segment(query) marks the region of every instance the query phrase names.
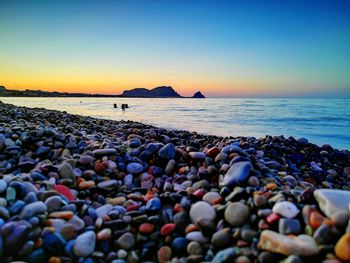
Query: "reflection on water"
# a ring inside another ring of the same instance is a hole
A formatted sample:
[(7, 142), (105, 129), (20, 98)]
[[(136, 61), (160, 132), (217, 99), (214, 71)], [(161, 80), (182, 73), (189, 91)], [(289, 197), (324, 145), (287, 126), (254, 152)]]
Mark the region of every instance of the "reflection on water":
[[(350, 99), (301, 99), (297, 98), (269, 99), (216, 98), (198, 99), (157, 99), (135, 98), (0, 98), (1, 101), (17, 105), (62, 110), (76, 114), (116, 120), (132, 120), (167, 128), (182, 129), (224, 136), (235, 136), (239, 135), (261, 137), (267, 134), (300, 137), (306, 137), (312, 142), (319, 144), (327, 143), (342, 149), (350, 149)], [(121, 108), (122, 103), (129, 104), (129, 107), (124, 113)], [(112, 107), (115, 102), (119, 108)]]

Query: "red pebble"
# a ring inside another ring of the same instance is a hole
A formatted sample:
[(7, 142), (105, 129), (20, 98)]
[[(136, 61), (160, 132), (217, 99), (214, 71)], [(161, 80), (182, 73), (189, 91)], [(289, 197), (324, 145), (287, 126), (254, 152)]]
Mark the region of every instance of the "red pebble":
[(142, 234), (150, 234), (154, 232), (155, 228), (156, 227), (152, 224), (148, 223), (144, 223), (140, 225), (139, 228), (139, 232)]
[(140, 207), (139, 204), (131, 204), (133, 205), (129, 205), (127, 208), (127, 211), (132, 211), (136, 210)]
[(165, 236), (171, 234), (175, 229), (176, 225), (173, 223), (170, 223), (166, 224), (161, 228), (160, 233), (161, 235)]
[(176, 205), (175, 203), (174, 210), (173, 210), (175, 213), (183, 211), (184, 209), (178, 202)]
[(54, 191), (55, 190), (64, 196), (70, 201), (74, 200), (75, 198), (75, 196), (74, 196), (69, 188), (63, 185), (55, 185), (54, 187)]
[(211, 148), (207, 151), (207, 155), (213, 158), (218, 154), (220, 153), (220, 149), (217, 147), (213, 147)]
[(202, 189), (199, 189), (194, 192), (193, 193), (194, 196), (198, 198), (202, 198), (207, 192), (205, 189), (201, 188)]
[(270, 225), (276, 223), (274, 222), (278, 222), (281, 216), (275, 213), (271, 213), (266, 219), (267, 223), (270, 224)]

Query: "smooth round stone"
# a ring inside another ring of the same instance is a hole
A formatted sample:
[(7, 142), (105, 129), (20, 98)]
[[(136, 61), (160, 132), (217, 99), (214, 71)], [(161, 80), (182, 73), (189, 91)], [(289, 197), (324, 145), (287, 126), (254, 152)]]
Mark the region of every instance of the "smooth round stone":
[(228, 249), (221, 250), (217, 253), (211, 262), (214, 263), (221, 263), (226, 262), (224, 263), (234, 262), (234, 258), (236, 257), (236, 250), (233, 248), (226, 248)]
[(202, 200), (212, 205), (222, 196), (217, 192), (209, 192), (207, 193), (203, 196)]
[(81, 165), (86, 165), (92, 163), (94, 161), (94, 157), (89, 155), (82, 155), (79, 160), (79, 163), (83, 164)]
[(112, 233), (111, 229), (107, 228), (103, 229), (97, 233), (97, 240), (102, 241), (108, 240), (111, 236)]
[(127, 165), (127, 169), (128, 173), (134, 174), (138, 174), (142, 172), (144, 168), (142, 167), (144, 166), (139, 163), (130, 163)]
[(176, 225), (173, 223), (168, 223), (161, 227), (160, 232), (161, 235), (165, 236), (171, 234), (175, 229)]
[(350, 233), (346, 233), (340, 238), (336, 244), (335, 248), (335, 252), (338, 258), (344, 261), (349, 261), (350, 259)]
[(190, 242), (187, 246), (187, 253), (190, 255), (201, 255), (202, 253), (202, 249), (201, 245), (197, 242), (195, 241)]
[(350, 212), (348, 211), (341, 211), (337, 212), (331, 216), (331, 219), (335, 226), (339, 227), (337, 228), (342, 228), (346, 227), (350, 218)]
[(118, 181), (113, 179), (114, 180), (109, 180), (103, 181), (97, 184), (97, 187), (101, 189), (109, 191), (115, 189), (118, 185)]
[(201, 152), (189, 152), (189, 155), (192, 159), (197, 160), (204, 160), (206, 156), (205, 153)]
[(40, 201), (36, 201), (38, 202), (31, 203), (24, 206), (20, 214), (21, 218), (27, 219), (35, 215), (41, 214), (45, 214), (43, 213), (47, 212), (47, 208), (46, 204)]
[(239, 202), (233, 202), (235, 203), (231, 203), (226, 209), (224, 215), (226, 221), (232, 226), (237, 227), (243, 225), (249, 216), (250, 212), (248, 207), (246, 205)]
[(43, 236), (43, 245), (50, 253), (54, 255), (58, 255), (62, 254), (63, 251), (66, 244), (66, 241), (60, 234), (56, 233), (49, 233), (51, 232), (47, 233)]
[(8, 187), (6, 191), (6, 200), (11, 203), (12, 201), (13, 203), (16, 199), (16, 190), (12, 187)]
[(58, 171), (62, 179), (69, 179), (75, 182), (75, 175), (72, 166), (68, 163), (63, 163), (59, 169)]
[(200, 231), (193, 231), (191, 232), (186, 235), (186, 239), (190, 240), (191, 241), (195, 241), (201, 244), (206, 244), (208, 241), (209, 240), (205, 237), (203, 235)]
[(176, 166), (176, 164), (175, 160), (171, 159), (167, 164), (165, 170), (165, 172), (167, 175), (171, 175), (174, 171)]
[(6, 181), (5, 181), (1, 179), (0, 182), (0, 194), (4, 192), (6, 190), (7, 186), (7, 185)]
[(241, 161), (243, 162), (239, 162), (233, 163), (223, 178), (223, 179), (220, 183), (221, 186), (230, 186), (243, 183), (244, 182), (248, 179), (250, 171), (251, 171), (252, 167), (251, 163), (248, 161)]
[(213, 234), (211, 241), (212, 245), (217, 248), (224, 248), (231, 244), (231, 236), (232, 236), (230, 228), (225, 228), (223, 229), (222, 229)]
[(285, 218), (281, 218), (279, 221), (279, 233), (288, 235), (289, 234), (299, 234), (301, 229), (301, 226), (299, 220), (295, 219)]
[(128, 232), (124, 234), (117, 240), (117, 245), (122, 249), (127, 250), (127, 251), (133, 248), (135, 244), (135, 239), (133, 234), (129, 232)]
[(150, 199), (146, 204), (146, 208), (145, 206), (146, 211), (154, 211), (152, 212), (160, 210), (161, 206), (162, 206), (161, 201), (159, 198), (154, 198)]
[(175, 159), (176, 152), (175, 147), (172, 143), (169, 143), (167, 144), (161, 148), (160, 148), (158, 152), (158, 156), (162, 159), (170, 160), (171, 159)]
[(275, 204), (272, 210), (273, 212), (278, 214), (286, 218), (294, 218), (299, 213), (299, 209), (292, 203), (287, 201), (282, 201)]
[(187, 246), (189, 242), (186, 238), (180, 237), (176, 237), (172, 242), (171, 246), (174, 251), (176, 251), (176, 254), (181, 255), (182, 255), (186, 254), (187, 250)]
[(82, 230), (85, 226), (85, 224), (83, 220), (79, 217), (75, 215), (74, 214), (73, 218), (68, 221), (68, 223), (69, 223), (73, 226), (76, 231), (78, 231)]
[(144, 223), (140, 225), (139, 228), (139, 232), (142, 234), (148, 235), (154, 232), (155, 228), (155, 225), (148, 223)]
[(261, 195), (255, 195), (253, 201), (254, 201), (254, 205), (257, 207), (261, 207), (265, 206), (265, 205), (267, 201), (265, 196)]
[(164, 246), (160, 248), (157, 253), (158, 259), (158, 261), (162, 263), (169, 262), (171, 260), (172, 254), (172, 250), (171, 248), (167, 246)]
[(117, 252), (117, 257), (120, 259), (125, 259), (128, 255), (127, 251), (123, 250), (124, 249), (119, 249)]
[(73, 250), (74, 254), (79, 257), (86, 257), (93, 253), (93, 252), (95, 248), (96, 240), (96, 236), (94, 232), (92, 231), (88, 231), (83, 233), (77, 237), (74, 243)]
[(113, 208), (114, 207), (110, 204), (105, 204), (107, 205), (104, 205), (100, 207), (99, 207), (95, 210), (97, 215), (97, 216), (102, 218), (106, 216)]
[(54, 211), (58, 211), (61, 208), (62, 204), (62, 198), (59, 196), (51, 196), (45, 200), (45, 203), (47, 207), (47, 209), (49, 213)]
[(295, 255), (292, 255), (288, 256), (284, 261), (283, 259), (283, 263), (303, 263), (303, 262), (299, 256)]
[(113, 155), (117, 153), (116, 149), (98, 149), (93, 151), (93, 155), (98, 156), (102, 156)]
[(308, 140), (305, 138), (298, 138), (297, 141), (300, 145), (305, 146), (309, 145), (308, 144)]
[(336, 213), (340, 211), (349, 211), (350, 197), (350, 191), (345, 190), (331, 189), (319, 189), (314, 191), (314, 195), (322, 212), (326, 214), (327, 217), (331, 217)]
[(140, 139), (138, 138), (133, 138), (128, 141), (128, 146), (131, 148), (138, 148), (142, 144)]
[(202, 201), (199, 201), (191, 206), (190, 212), (190, 216), (191, 220), (194, 224), (196, 224), (198, 219), (200, 218), (204, 218), (210, 220), (210, 221), (214, 221), (216, 217), (216, 212), (214, 208), (206, 202)]

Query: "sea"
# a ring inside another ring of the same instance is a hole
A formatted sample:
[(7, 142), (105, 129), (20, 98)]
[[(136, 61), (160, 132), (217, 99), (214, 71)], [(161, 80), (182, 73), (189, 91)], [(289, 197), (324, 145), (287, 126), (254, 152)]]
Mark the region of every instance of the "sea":
[[(164, 128), (193, 131), (204, 134), (223, 136), (252, 136), (258, 138), (268, 135), (283, 135), (287, 137), (291, 136), (295, 138), (304, 137), (316, 145), (328, 144), (341, 150), (350, 149), (350, 99), (306, 98), (211, 98), (201, 99), (179, 98), (57, 98), (1, 97), (0, 100), (6, 103), (34, 108), (35, 107), (65, 111), (70, 113), (99, 118), (117, 120), (132, 120)], [(128, 104), (129, 108), (123, 111), (120, 104)], [(117, 108), (112, 107), (117, 103)]]

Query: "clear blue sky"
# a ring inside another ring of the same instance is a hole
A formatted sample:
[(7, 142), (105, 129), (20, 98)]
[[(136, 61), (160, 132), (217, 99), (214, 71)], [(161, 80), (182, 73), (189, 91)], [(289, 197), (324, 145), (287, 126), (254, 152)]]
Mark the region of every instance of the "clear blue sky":
[(350, 96), (350, 1), (96, 1), (85, 0), (81, 1), (0, 1), (0, 84), (10, 88), (89, 92), (118, 93), (127, 88), (171, 85), (182, 94), (187, 95), (197, 90), (213, 96)]

